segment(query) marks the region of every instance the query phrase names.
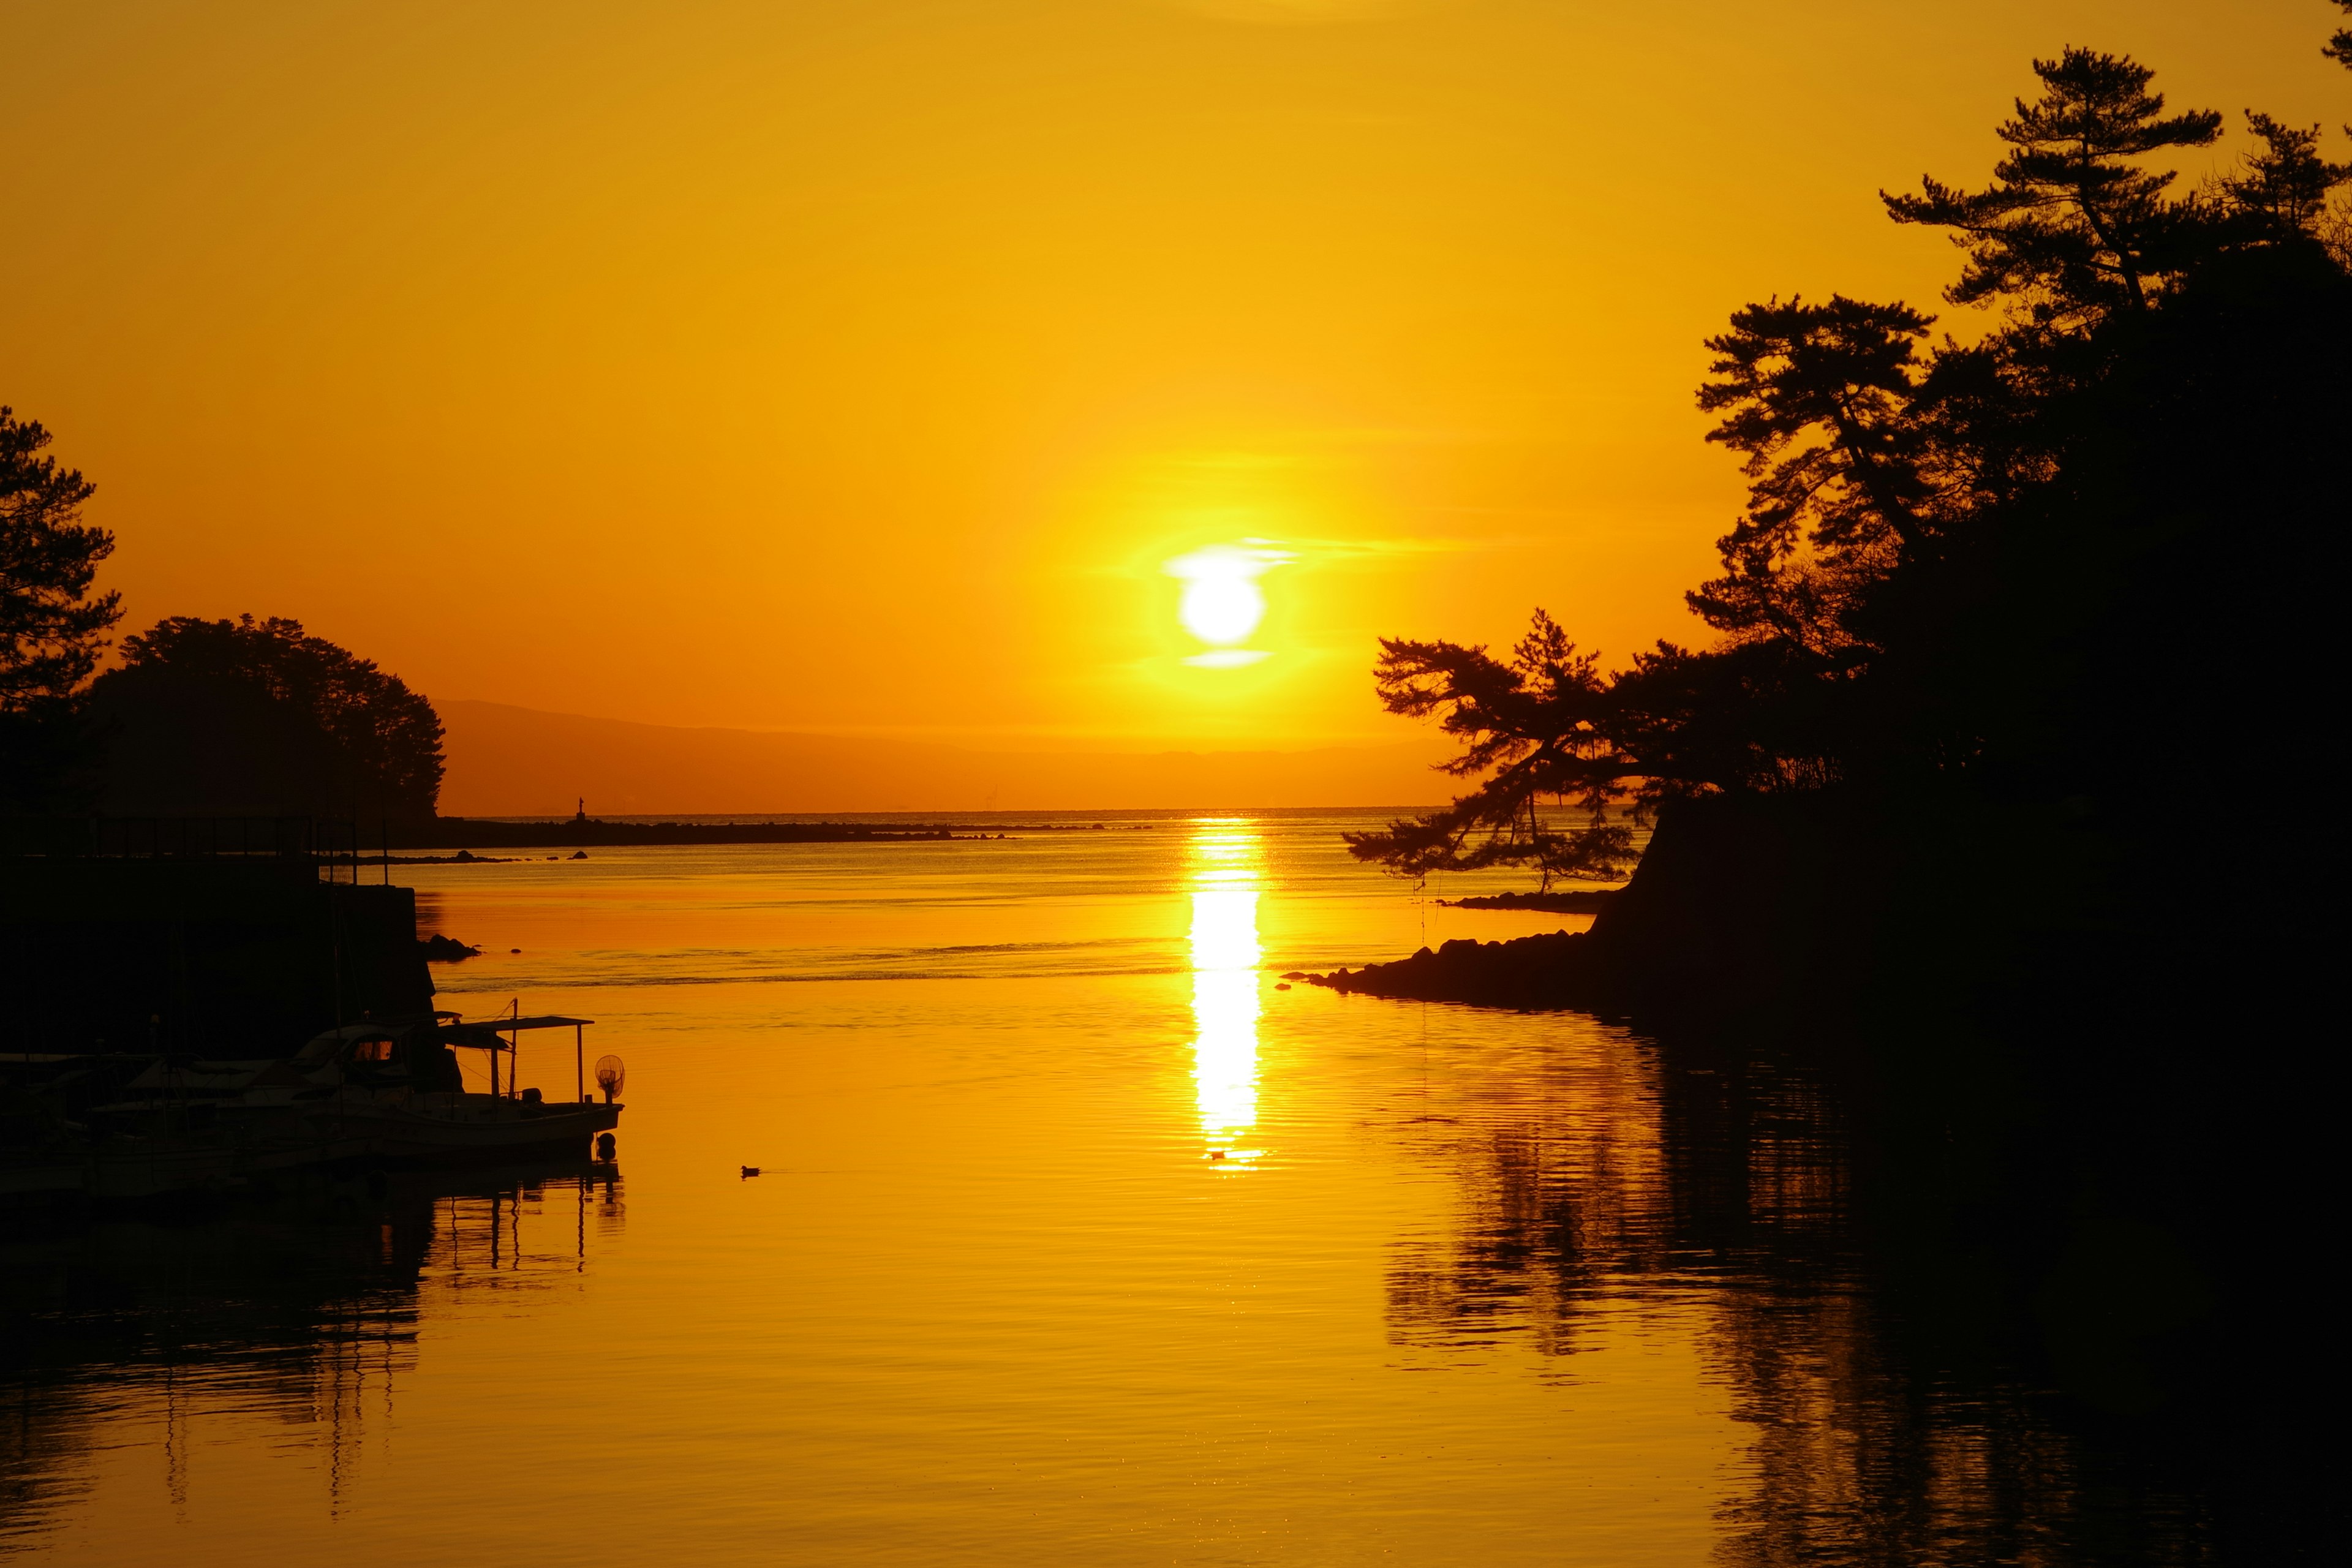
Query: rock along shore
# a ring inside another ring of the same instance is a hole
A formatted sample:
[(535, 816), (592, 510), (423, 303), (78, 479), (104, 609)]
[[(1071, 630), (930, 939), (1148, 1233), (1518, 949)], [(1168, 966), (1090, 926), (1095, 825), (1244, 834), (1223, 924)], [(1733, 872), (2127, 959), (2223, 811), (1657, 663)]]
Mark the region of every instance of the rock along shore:
[(1306, 974), (1307, 983), (1341, 992), (1398, 999), (1458, 1002), (1528, 1010), (1590, 1006), (1600, 1001), (1591, 960), (1593, 946), (1588, 934), (1563, 931), (1488, 942), (1467, 939), (1449, 941), (1434, 951), (1425, 947), (1402, 960), (1324, 974)]
[[(1918, 870), (1923, 844), (1958, 846), (1962, 837), (1906, 823), (1895, 833), (1839, 798), (1783, 796), (1738, 799), (1723, 797), (1669, 803), (1631, 882), (1591, 900), (1599, 909), (1590, 930), (1492, 942), (1456, 940), (1398, 961), (1307, 977), (1310, 983), (1349, 994), (1522, 1009), (1575, 1009), (1708, 1025), (1760, 1015), (1801, 1013), (1816, 1020), (1854, 1001), (1854, 976), (1872, 968), (1856, 963), (1891, 926), (1946, 928), (1958, 909), (1903, 910), (1887, 873), (1896, 863)], [(1946, 886), (1966, 885), (1958, 875), (1930, 879)]]

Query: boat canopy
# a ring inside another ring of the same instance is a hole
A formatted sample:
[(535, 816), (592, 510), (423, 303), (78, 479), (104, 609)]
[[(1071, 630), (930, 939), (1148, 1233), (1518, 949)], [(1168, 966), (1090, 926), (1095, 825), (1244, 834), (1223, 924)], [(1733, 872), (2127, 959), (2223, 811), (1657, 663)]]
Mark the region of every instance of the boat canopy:
[(488, 1049), (506, 1049), (510, 1041), (503, 1037), (514, 1031), (560, 1027), (584, 1027), (595, 1021), (562, 1016), (535, 1016), (482, 1020), (470, 1023), (448, 1023), (440, 1026), (440, 1041), (449, 1046)]

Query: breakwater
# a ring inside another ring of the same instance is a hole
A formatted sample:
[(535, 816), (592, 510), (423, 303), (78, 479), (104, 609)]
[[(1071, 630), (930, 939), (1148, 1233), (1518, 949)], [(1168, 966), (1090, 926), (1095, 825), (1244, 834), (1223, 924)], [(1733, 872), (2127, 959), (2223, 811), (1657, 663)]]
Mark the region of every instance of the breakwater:
[[(619, 821), (581, 817), (529, 821), (439, 816), (429, 820), (394, 822), (360, 830), (361, 838), (375, 837), (384, 849), (437, 849), (563, 848), (704, 845), (925, 842), (992, 837), (1003, 833), (1039, 834), (1112, 830), (1103, 823), (989, 824), (985, 829), (970, 825), (825, 821), (809, 822)], [(1120, 825), (1119, 831), (1149, 830), (1149, 825)]]

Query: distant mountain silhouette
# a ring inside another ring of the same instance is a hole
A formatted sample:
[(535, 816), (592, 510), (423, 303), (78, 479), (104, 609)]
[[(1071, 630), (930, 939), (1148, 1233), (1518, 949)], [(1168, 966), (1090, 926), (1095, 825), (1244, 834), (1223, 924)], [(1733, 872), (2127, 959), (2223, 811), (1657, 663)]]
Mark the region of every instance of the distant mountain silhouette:
[(440, 809), (449, 816), (571, 815), (581, 796), (596, 816), (726, 813), (1419, 805), (1445, 799), (1448, 781), (1429, 768), (1444, 751), (1433, 740), (1285, 752), (998, 752), (911, 742), (730, 729), (671, 727), (548, 712), (491, 702), (444, 700), (436, 704), (445, 727), (446, 768)]

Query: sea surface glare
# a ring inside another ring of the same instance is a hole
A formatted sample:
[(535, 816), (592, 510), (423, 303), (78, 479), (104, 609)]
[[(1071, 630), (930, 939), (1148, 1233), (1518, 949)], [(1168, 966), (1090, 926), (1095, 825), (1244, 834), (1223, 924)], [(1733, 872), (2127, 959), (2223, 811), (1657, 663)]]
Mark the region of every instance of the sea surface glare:
[[(0, 1241), (9, 1354), (0, 1368), (0, 1552), (68, 1563), (1189, 1564), (1650, 1564), (1866, 1559), (1898, 1537), (1923, 1561), (2061, 1561), (2081, 1479), (2025, 1401), (1899, 1373), (1878, 1356), (1852, 1226), (1843, 1138), (1818, 1088), (1760, 1060), (1685, 1064), (1635, 1033), (1576, 1014), (1530, 1016), (1340, 996), (1280, 975), (1402, 955), (1426, 942), (1583, 927), (1584, 918), (1450, 910), (1349, 859), (1338, 837), (1364, 815), (1154, 816), (1023, 833), (1044, 816), (969, 819), (1003, 840), (592, 851), (590, 859), (399, 868), (436, 928), (487, 952), (436, 970), (443, 1007), (590, 1016), (585, 1053), (626, 1060), (617, 1176), (413, 1175), (310, 1202)], [(553, 1030), (524, 1038), (520, 1080), (561, 1100), (576, 1092), (572, 1039)], [(2169, 1502), (2126, 1500), (2162, 1556)]]

